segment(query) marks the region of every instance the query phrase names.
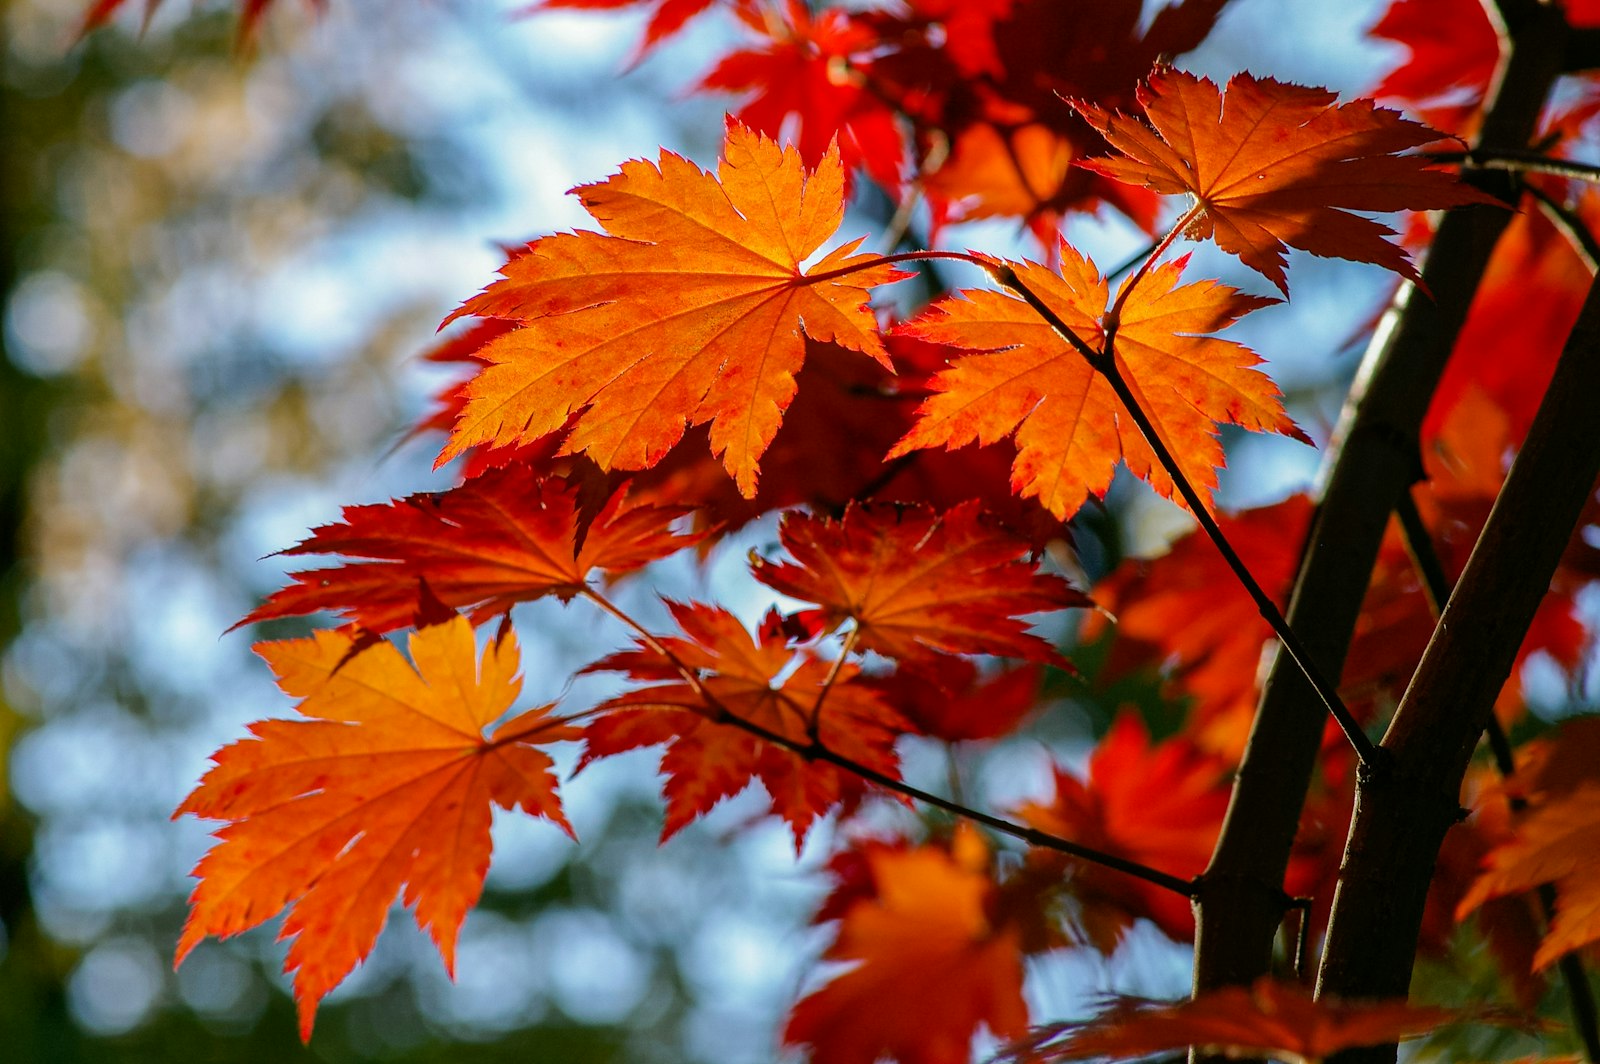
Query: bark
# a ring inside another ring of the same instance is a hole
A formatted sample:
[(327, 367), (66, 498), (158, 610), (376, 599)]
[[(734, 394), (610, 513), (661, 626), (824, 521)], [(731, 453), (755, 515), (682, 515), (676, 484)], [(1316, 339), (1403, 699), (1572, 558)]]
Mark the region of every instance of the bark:
[[(1496, 242), (1513, 215), (1509, 210), (1480, 207), (1451, 213), (1442, 222), (1422, 274), (1427, 293), (1404, 288), (1370, 349), (1330, 451), (1332, 465), (1288, 611), (1289, 624), (1325, 675), (1339, 676), (1384, 529), (1399, 497), (1420, 474), (1419, 427)], [(1247, 984), (1270, 970), (1274, 938), (1288, 900), (1280, 888), (1326, 720), (1311, 686), (1281, 653), (1270, 671), (1213, 858), (1197, 893), (1195, 991)], [(1541, 106), (1561, 66), (1566, 28), (1559, 10), (1534, 5), (1508, 14), (1508, 55), (1486, 115), (1480, 141), (1485, 148), (1523, 148), (1531, 141)], [(1509, 201), (1516, 190), (1510, 175), (1474, 173), (1468, 179)]]
[[(1319, 978), (1319, 993), (1343, 997), (1406, 996), (1425, 902), (1437, 853), (1448, 829), (1460, 818), (1459, 795), (1463, 775), (1523, 638), (1600, 473), (1600, 432), (1594, 431), (1594, 398), (1600, 394), (1600, 284), (1593, 285), (1533, 426), (1382, 742), (1391, 755), (1387, 771), (1362, 775)], [(1344, 1053), (1340, 1061), (1393, 1061), (1393, 1045)]]

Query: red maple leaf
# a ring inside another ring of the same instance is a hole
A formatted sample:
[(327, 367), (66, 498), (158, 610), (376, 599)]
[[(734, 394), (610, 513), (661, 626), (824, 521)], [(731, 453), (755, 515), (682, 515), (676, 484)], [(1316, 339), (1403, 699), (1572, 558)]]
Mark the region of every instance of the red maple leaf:
[(1043, 671), (1038, 665), (1029, 664), (987, 675), (981, 673), (972, 659), (945, 655), (924, 656), (886, 676), (865, 678), (918, 732), (949, 742), (998, 738), (1014, 731), (1028, 714), (1040, 706), (1039, 694)]
[(870, 842), (845, 856), (853, 873), (824, 907), (822, 919), (839, 918), (838, 935), (823, 955), (828, 960), (854, 963), (854, 967), (797, 1003), (783, 1032), (785, 1044), (811, 1047), (813, 1059), (840, 1064), (872, 1064), (887, 1057), (905, 1064), (963, 1064), (970, 1059), (971, 1040), (981, 1025), (1003, 1039), (1024, 1033), (1028, 1014), (1022, 994), (1022, 958), (1018, 928), (995, 915), (999, 893), (994, 880), (987, 846), (974, 831), (961, 829), (949, 843), (912, 847)]
[(1029, 1050), (1045, 1061), (1123, 1060), (1194, 1048), (1231, 1057), (1265, 1055), (1294, 1064), (1317, 1064), (1341, 1050), (1396, 1041), (1462, 1018), (1462, 1014), (1450, 1009), (1409, 1005), (1405, 1000), (1348, 1003), (1314, 999), (1304, 988), (1263, 977), (1250, 987), (1225, 987), (1176, 1003), (1124, 998), (1090, 1022), (1049, 1027), (1030, 1039)]
[(1081, 164), (1099, 173), (1168, 194), (1188, 194), (1195, 199), (1186, 236), (1211, 239), (1286, 292), (1285, 243), (1320, 256), (1379, 264), (1414, 281), (1420, 277), (1401, 249), (1386, 239), (1393, 231), (1352, 211), (1425, 210), (1498, 201), (1431, 166), (1426, 157), (1396, 153), (1440, 139), (1440, 133), (1362, 99), (1336, 106), (1333, 92), (1239, 74), (1229, 80), (1225, 93), (1209, 80), (1169, 68), (1154, 72), (1137, 95), (1150, 124), (1085, 103), (1078, 109), (1123, 156), (1090, 160)]
[(784, 595), (820, 604), (813, 620), (826, 631), (852, 620), (858, 647), (898, 658), (924, 657), (931, 651), (962, 654), (990, 654), (1053, 662), (1064, 660), (1049, 642), (1029, 632), (1021, 616), (1094, 604), (1060, 577), (1040, 572), (1035, 561), (1024, 559), (1030, 544), (981, 520), (977, 503), (967, 503), (942, 515), (925, 508), (851, 505), (840, 520), (794, 513), (786, 515), (780, 529), (781, 541), (793, 560), (774, 564), (755, 557), (751, 565), (756, 578)]
[(410, 623), (423, 582), (438, 599), (452, 607), (472, 606), (475, 620), (509, 609), (512, 604), (553, 594), (565, 599), (581, 591), (596, 571), (618, 576), (694, 544), (699, 536), (673, 531), (686, 509), (629, 502), (619, 490), (591, 520), (580, 515), (577, 489), (564, 481), (540, 476), (524, 465), (488, 471), (446, 492), (417, 494), (388, 504), (345, 507), (342, 523), (318, 527), (308, 539), (282, 553), (291, 555), (334, 554), (362, 560), (289, 574), (293, 583), (269, 597), (239, 624), (332, 609), (372, 631), (381, 632)]
[[(1056, 795), (1050, 803), (1028, 803), (1016, 811), (1027, 823), (1048, 832), (1186, 879), (1205, 870), (1227, 803), (1226, 764), (1177, 735), (1153, 745), (1137, 715), (1122, 713), (1091, 756), (1086, 782), (1059, 768), (1055, 771)], [(1138, 917), (1152, 919), (1167, 935), (1181, 941), (1193, 938), (1194, 924), (1189, 900), (1166, 889), (1053, 852), (1035, 849), (1029, 859), (1048, 868), (1071, 872), (1065, 886), (1077, 904), (1076, 929), (1086, 942), (1109, 954), (1128, 923)]]
[(866, 87), (861, 67), (870, 64), (869, 54), (882, 43), (870, 25), (850, 13), (832, 8), (813, 16), (801, 0), (790, 0), (780, 16), (750, 21), (764, 39), (760, 46), (730, 53), (700, 82), (700, 89), (755, 94), (737, 113), (739, 121), (775, 139), (787, 128), (795, 128), (794, 142), (805, 165), (819, 167), (835, 142), (847, 171), (863, 165), (877, 182), (892, 193), (899, 189), (905, 145), (894, 107)]
[[(791, 647), (776, 626), (766, 625), (755, 639), (731, 613), (707, 605), (668, 603), (686, 637), (656, 637), (593, 664), (585, 671), (619, 671), (644, 684), (601, 704), (605, 713), (584, 730), (586, 745), (580, 768), (596, 759), (640, 747), (667, 744), (662, 760), (667, 806), (663, 840), (758, 779), (771, 797), (773, 811), (789, 824), (799, 850), (813, 821), (838, 805), (853, 806), (866, 791), (861, 778), (845, 770), (795, 751), (817, 742), (854, 763), (898, 779), (895, 737), (911, 728), (867, 685), (857, 682), (859, 671), (854, 665), (829, 663)], [(787, 747), (737, 724), (734, 719), (790, 743)]]

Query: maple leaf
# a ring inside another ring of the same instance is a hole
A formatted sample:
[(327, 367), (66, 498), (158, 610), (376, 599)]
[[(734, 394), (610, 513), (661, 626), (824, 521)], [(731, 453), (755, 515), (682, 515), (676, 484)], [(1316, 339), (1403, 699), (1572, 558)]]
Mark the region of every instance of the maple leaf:
[(786, 514), (780, 528), (781, 541), (793, 560), (776, 564), (754, 556), (751, 565), (756, 578), (780, 593), (821, 605), (811, 613), (826, 631), (853, 620), (859, 646), (894, 658), (925, 657), (930, 651), (1022, 657), (1034, 661), (1065, 663), (1048, 641), (1028, 632), (1020, 616), (1094, 604), (1060, 577), (1040, 572), (1036, 562), (1022, 558), (1031, 548), (1027, 542), (981, 521), (976, 501), (939, 515), (928, 507), (850, 505), (840, 520), (797, 513)]
[(861, 778), (826, 762), (815, 760), (729, 721), (735, 718), (801, 748), (815, 740), (856, 764), (898, 779), (898, 759), (892, 746), (897, 735), (912, 729), (870, 686), (856, 682), (859, 671), (854, 665), (830, 663), (791, 648), (776, 625), (764, 625), (757, 639), (729, 612), (709, 605), (669, 602), (669, 609), (687, 637), (657, 637), (589, 666), (585, 671), (620, 671), (651, 685), (631, 690), (600, 705), (605, 714), (587, 726), (580, 769), (598, 758), (641, 747), (668, 744), (662, 758), (667, 806), (662, 840), (758, 779), (771, 797), (773, 811), (789, 824), (799, 851), (812, 823), (837, 805), (854, 805), (865, 792)]
[[(1178, 735), (1153, 744), (1137, 715), (1123, 712), (1090, 756), (1087, 782), (1060, 768), (1055, 772), (1056, 797), (1049, 803), (1027, 803), (1016, 814), (1033, 827), (1183, 878), (1199, 875), (1207, 865), (1228, 802), (1227, 765)], [(1088, 944), (1109, 954), (1132, 918), (1146, 917), (1179, 942), (1193, 937), (1194, 925), (1189, 900), (1169, 890), (1050, 851), (1034, 850), (1029, 859), (1047, 868), (1071, 869), (1071, 879), (1065, 885), (1078, 904), (1077, 930)]]
[(1027, 1010), (1022, 994), (1022, 955), (1017, 927), (993, 917), (997, 894), (987, 848), (977, 833), (965, 828), (949, 843), (909, 847), (869, 843), (859, 858), (865, 865), (867, 883), (844, 883), (849, 900), (830, 903), (823, 912), (840, 917), (837, 937), (823, 957), (856, 965), (795, 1005), (785, 1029), (785, 1044), (811, 1047), (814, 1059), (840, 1064), (868, 1064), (889, 1057), (904, 1064), (965, 1064), (973, 1036), (981, 1024), (1001, 1038), (1018, 1036), (1026, 1030)]
[(1534, 808), (1517, 825), (1513, 837), (1489, 853), (1487, 867), (1456, 908), (1459, 919), (1493, 898), (1525, 892), (1547, 883), (1555, 883), (1557, 895), (1555, 918), (1533, 958), (1535, 971), (1550, 966), (1563, 955), (1600, 940), (1600, 868), (1595, 857), (1600, 851), (1600, 780), (1591, 780)]
[(1410, 53), (1406, 61), (1388, 73), (1371, 94), (1405, 101), (1414, 112), (1422, 114), (1431, 125), (1465, 136), (1471, 133), (1500, 56), (1500, 37), (1486, 10), (1475, 0), (1395, 0), (1368, 33), (1404, 45)]
[(468, 386), (468, 401), (439, 462), (475, 445), (526, 443), (569, 426), (561, 453), (585, 452), (603, 469), (641, 469), (658, 463), (691, 423), (710, 422), (710, 444), (747, 498), (755, 493), (761, 458), (795, 393), (794, 376), (804, 362), (805, 337), (833, 342), (890, 364), (866, 297), (868, 288), (907, 276), (846, 243), (803, 272), (799, 266), (835, 233), (843, 217), (843, 170), (836, 146), (808, 176), (794, 147), (783, 148), (730, 119), (720, 168), (716, 176), (665, 150), (658, 165), (634, 159), (610, 179), (574, 190), (609, 235), (581, 232), (542, 238), (508, 261), (499, 280), (456, 313), (519, 320), (523, 325), (477, 352), (488, 364)]
[[(1514, 217), (1494, 247), (1421, 429), (1425, 444), (1437, 439), (1456, 406), (1474, 389), (1486, 392), (1509, 420), (1506, 442), (1518, 446), (1530, 427), (1591, 282), (1591, 272), (1569, 239), (1539, 210), (1525, 210)], [(1580, 201), (1578, 211), (1591, 225), (1600, 220), (1600, 199), (1590, 194)]]
[(1099, 158), (1080, 164), (1098, 173), (1162, 193), (1193, 195), (1196, 204), (1186, 235), (1196, 239), (1215, 238), (1217, 245), (1269, 279), (1286, 295), (1285, 243), (1320, 256), (1378, 264), (1414, 281), (1421, 279), (1402, 250), (1386, 239), (1393, 230), (1350, 211), (1427, 210), (1499, 201), (1435, 168), (1426, 157), (1394, 154), (1441, 138), (1442, 134), (1364, 99), (1334, 106), (1334, 92), (1236, 74), (1221, 93), (1212, 81), (1172, 69), (1157, 69), (1137, 94), (1151, 125), (1085, 102), (1077, 108), (1125, 158)]
[(1387, 1043), (1423, 1033), (1462, 1017), (1451, 1009), (1410, 1005), (1403, 1000), (1350, 1003), (1314, 999), (1303, 988), (1262, 977), (1250, 987), (1225, 987), (1177, 1004), (1124, 997), (1091, 1022), (1047, 1027), (1029, 1040), (1029, 1049), (1049, 1061), (1074, 1061), (1098, 1058), (1122, 1060), (1194, 1047), (1231, 1056), (1266, 1054), (1292, 1064), (1315, 1064), (1344, 1049)]
[(824, 10), (813, 16), (801, 0), (791, 0), (788, 5), (753, 23), (766, 39), (761, 47), (737, 51), (725, 56), (701, 82), (698, 88), (756, 95), (737, 112), (738, 120), (770, 137), (779, 137), (791, 116), (799, 118), (793, 139), (805, 165), (819, 166), (836, 140), (846, 171), (863, 164), (877, 182), (892, 193), (900, 187), (904, 144), (895, 109), (864, 87), (862, 74), (852, 70), (856, 56), (882, 44), (866, 22), (840, 10)]
[(252, 736), (218, 750), (214, 766), (173, 814), (231, 821), (215, 833), (219, 841), (194, 868), (198, 883), (176, 953), (178, 963), (207, 935), (229, 938), (290, 908), (278, 937), (292, 939), (284, 969), (293, 972), (302, 1036), (309, 1037), (317, 1004), (369, 952), (401, 887), (420, 928), (429, 933), (451, 970), (459, 925), (480, 894), (489, 860), (491, 805), (519, 809), (550, 820), (571, 836), (557, 796), (551, 758), (533, 745), (577, 737), (577, 730), (549, 717), (550, 705), (525, 711), (485, 738), (482, 730), (507, 712), (520, 690), (517, 644), (512, 633), (491, 642), (478, 659), (471, 623), (461, 617), (411, 634), (409, 666), (396, 647), (382, 640), (361, 649), (350, 630), (320, 631), (311, 637), (256, 645), (307, 720), (267, 720), (250, 725)]
[[(890, 451), (890, 458), (923, 447), (991, 443), (1013, 434), (1019, 451), (1012, 472), (1013, 489), (1065, 521), (1091, 496), (1103, 496), (1119, 458), (1166, 497), (1175, 495), (1173, 483), (1105, 380), (1026, 302), (1005, 292), (973, 290), (940, 301), (901, 328), (915, 336), (988, 354), (966, 355), (932, 380), (936, 393), (920, 407), (918, 424)], [(1214, 280), (1178, 285), (1186, 260), (1164, 263), (1146, 275), (1121, 306), (1115, 329), (1115, 362), (1191, 483), (1208, 491), (1216, 486), (1215, 469), (1225, 463), (1215, 424), (1225, 422), (1309, 441), (1284, 412), (1275, 385), (1255, 367), (1261, 360), (1244, 345), (1206, 335), (1275, 300), (1246, 295)], [(1106, 345), (1108, 286), (1091, 261), (1063, 241), (1059, 273), (1033, 262), (1003, 264), (1091, 348), (1102, 349)]]
[(685, 508), (630, 503), (619, 490), (589, 522), (580, 517), (577, 488), (559, 479), (542, 477), (529, 468), (515, 466), (486, 472), (447, 492), (418, 494), (388, 504), (345, 507), (342, 523), (318, 527), (304, 542), (281, 553), (290, 555), (337, 554), (368, 560), (290, 573), (292, 583), (271, 596), (238, 624), (331, 609), (377, 633), (410, 623), (422, 581), (445, 605), (474, 607), (474, 620), (505, 611), (515, 603), (554, 594), (566, 599), (582, 590), (593, 571), (621, 575), (697, 542), (699, 535), (674, 533), (671, 525), (688, 512)]
[(739, 11), (748, 6), (747, 0), (541, 0), (525, 10), (531, 14), (543, 11), (564, 9), (595, 10), (616, 10), (633, 7), (652, 7), (644, 34), (629, 65), (639, 62), (658, 46), (681, 31), (695, 17), (719, 3), (729, 4)]
[[(1273, 636), (1255, 604), (1232, 577), (1219, 553), (1204, 535), (1189, 532), (1173, 541), (1166, 553), (1153, 559), (1124, 561), (1093, 588), (1093, 597), (1107, 612), (1087, 614), (1079, 637), (1086, 642), (1096, 640), (1115, 618), (1115, 641), (1098, 678), (1110, 682), (1143, 666), (1167, 670), (1174, 692), (1194, 699), (1189, 716), (1189, 734), (1204, 748), (1235, 758), (1240, 755), (1255, 708), (1256, 682), (1264, 646)], [(1310, 498), (1298, 493), (1269, 506), (1218, 516), (1218, 525), (1266, 593), (1279, 605), (1285, 603), (1313, 511)]]
[(1014, 731), (1030, 712), (1038, 707), (1043, 670), (1033, 663), (983, 676), (970, 658), (931, 654), (886, 676), (870, 677), (865, 680), (919, 732), (949, 742), (998, 738)]

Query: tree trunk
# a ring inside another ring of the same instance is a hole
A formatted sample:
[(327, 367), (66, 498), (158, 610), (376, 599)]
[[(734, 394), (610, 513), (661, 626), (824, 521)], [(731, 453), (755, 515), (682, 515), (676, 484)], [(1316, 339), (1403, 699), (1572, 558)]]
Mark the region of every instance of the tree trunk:
[[(1419, 428), (1494, 247), (1513, 214), (1508, 210), (1479, 207), (1452, 212), (1441, 224), (1422, 274), (1426, 292), (1405, 289), (1369, 350), (1330, 452), (1332, 465), (1288, 611), (1288, 621), (1326, 675), (1339, 676), (1385, 527), (1398, 499), (1420, 475)], [(1279, 654), (1267, 679), (1218, 842), (1197, 898), (1195, 991), (1247, 984), (1270, 969), (1274, 938), (1287, 901), (1281, 887), (1326, 720), (1312, 688), (1285, 655)], [(1566, 27), (1561, 11), (1534, 3), (1509, 14), (1507, 56), (1479, 138), (1486, 148), (1524, 148), (1531, 141), (1544, 99), (1560, 70)], [(1468, 180), (1510, 201), (1516, 184), (1509, 176), (1478, 172)]]

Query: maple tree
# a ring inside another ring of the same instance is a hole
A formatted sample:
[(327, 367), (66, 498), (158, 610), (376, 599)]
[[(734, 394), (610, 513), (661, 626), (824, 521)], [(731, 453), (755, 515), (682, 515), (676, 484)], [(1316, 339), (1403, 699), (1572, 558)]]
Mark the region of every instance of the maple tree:
[[(782, 1037), (820, 1061), (960, 1062), (985, 1030), (1017, 1059), (1123, 1058), (1185, 1048), (1299, 1061), (1393, 1059), (1393, 1042), (1460, 1016), (1406, 1002), (1417, 958), (1489, 945), (1513, 1001), (1537, 1002), (1546, 969), (1559, 968), (1571, 1044), (1600, 1059), (1600, 1031), (1583, 959), (1600, 941), (1600, 733), (1591, 717), (1556, 724), (1529, 710), (1518, 664), (1537, 654), (1578, 674), (1594, 649), (1581, 598), (1595, 584), (1600, 372), (1593, 167), (1571, 161), (1596, 140), (1590, 4), (1499, 3), (1486, 36), (1477, 0), (1396, 0), (1372, 32), (1407, 45), (1410, 57), (1363, 100), (1239, 71), (1222, 84), (1180, 69), (1224, 3), (1183, 0), (1141, 23), (1139, 3), (917, 0), (881, 9), (710, 0), (550, 0), (543, 8), (648, 8), (641, 57), (717, 6), (749, 35), (699, 86), (744, 94), (711, 171), (668, 149), (572, 191), (601, 229), (543, 236), (514, 251), (433, 358), (465, 369), (423, 421), (458, 482), (442, 492), (356, 507), (284, 553), (337, 559), (301, 572), (239, 623), (331, 611), (342, 624), (258, 647), (305, 720), (265, 721), (228, 748), (177, 812), (225, 822), (199, 876), (178, 954), (288, 912), (282, 931), (306, 1037), (319, 1000), (368, 954), (397, 893), (446, 957), (484, 881), (491, 805), (521, 809), (567, 829), (545, 743), (582, 742), (577, 768), (637, 748), (660, 748), (665, 839), (756, 783), (801, 850), (821, 817), (839, 819), (824, 957), (850, 966), (794, 1005)], [(1385, 269), (1400, 287), (1388, 325), (1365, 324), (1368, 356), (1332, 442), (1322, 491), (1231, 515), (1215, 504), (1226, 426), (1315, 444), (1289, 415), (1262, 353), (1218, 334), (1290, 297), (1288, 248)], [(993, 743), (1049, 710), (1045, 670), (1089, 686), (1151, 676), (1169, 707), (1160, 737), (1131, 705), (1106, 722), (1084, 772), (1053, 764), (1054, 792), (996, 810), (902, 776), (905, 742)], [(1089, 1024), (1031, 1015), (1022, 992), (1028, 960), (1061, 948), (1111, 953), (1140, 920), (1195, 948), (1195, 999), (1180, 1005), (1121, 1002)], [(546, 595), (609, 619), (630, 643), (579, 670), (618, 676), (621, 690), (588, 706), (519, 708), (513, 606)], [(778, 596), (753, 628), (723, 604), (670, 601), (667, 632), (619, 605), (610, 583), (688, 550), (702, 560), (746, 525), (765, 520), (778, 546), (750, 554), (749, 577)], [(1057, 573), (1119, 465), (1185, 510), (1198, 528), (1155, 558), (1123, 560), (1090, 588)], [(1073, 214), (1117, 213), (1150, 244), (1110, 277), (1074, 241)], [(945, 247), (937, 239), (953, 222), (1014, 217), (1034, 241), (1033, 259)], [(849, 194), (870, 184), (895, 204), (897, 230), (882, 249), (845, 222)], [(914, 305), (903, 283), (949, 261), (971, 267), (985, 284)], [(1203, 275), (1177, 243), (1213, 244), (1251, 270), (1266, 293)], [(887, 807), (907, 826), (894, 838), (859, 827)], [(1107, 649), (1097, 673), (1079, 672), (1073, 642)], [(1368, 213), (1411, 211), (1400, 237)], [(92, 28), (122, 5), (110, 0), (85, 13)], [(247, 29), (269, 4), (245, 0)]]

